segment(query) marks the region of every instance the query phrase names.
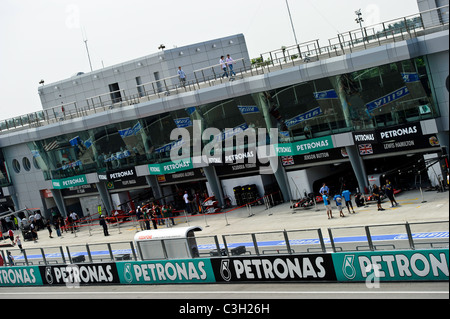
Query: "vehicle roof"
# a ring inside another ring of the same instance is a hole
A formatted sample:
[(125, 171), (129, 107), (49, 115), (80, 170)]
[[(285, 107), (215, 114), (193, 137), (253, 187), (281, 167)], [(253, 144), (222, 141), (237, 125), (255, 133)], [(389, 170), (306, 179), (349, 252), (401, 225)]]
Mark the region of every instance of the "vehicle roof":
[(198, 226), (191, 226), (189, 227), (182, 227), (170, 228), (151, 230), (147, 230), (136, 233), (134, 237), (134, 241), (157, 240), (163, 239), (178, 238), (187, 238), (188, 233), (191, 231), (202, 231), (202, 228)]

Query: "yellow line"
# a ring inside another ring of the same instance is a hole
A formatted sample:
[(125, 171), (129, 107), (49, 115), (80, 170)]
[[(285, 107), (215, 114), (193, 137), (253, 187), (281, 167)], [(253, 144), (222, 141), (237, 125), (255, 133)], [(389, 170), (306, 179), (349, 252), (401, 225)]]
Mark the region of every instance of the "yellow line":
[(415, 198), (413, 199), (402, 199), (398, 200), (396, 199), (397, 202), (402, 201), (417, 200), (420, 198)]

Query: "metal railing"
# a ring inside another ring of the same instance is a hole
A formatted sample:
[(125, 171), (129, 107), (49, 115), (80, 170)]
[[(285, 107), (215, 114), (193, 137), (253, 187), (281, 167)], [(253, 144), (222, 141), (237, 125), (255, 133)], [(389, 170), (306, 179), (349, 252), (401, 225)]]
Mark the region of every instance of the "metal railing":
[[(429, 10), (416, 14), (396, 19), (338, 34), (337, 37), (329, 39), (327, 45), (320, 45), (318, 39), (264, 53), (248, 62), (243, 59), (235, 60), (237, 66), (235, 71), (240, 78), (262, 74), (311, 62), (347, 54), (392, 42), (401, 41), (448, 28), (449, 20), (449, 5)], [(117, 107), (132, 105), (173, 94), (177, 94), (223, 83), (221, 76), (222, 72), (219, 65), (214, 65), (202, 69), (194, 70), (185, 84), (181, 85), (178, 80), (178, 75), (138, 85), (135, 94), (125, 94), (124, 90), (110, 92), (88, 98), (83, 107), (75, 102), (65, 104), (0, 121), (0, 133), (18, 129), (23, 129), (42, 126), (105, 111)]]
[[(216, 235), (204, 236), (196, 236), (195, 258), (221, 258), (225, 256), (252, 255), (282, 255), (361, 251), (398, 250), (407, 250), (441, 248), (449, 248), (449, 221), (425, 222), (360, 226), (338, 227), (328, 228), (328, 238), (324, 237), (321, 229), (289, 230), (222, 235), (222, 244)], [(94, 263), (99, 262), (110, 262), (126, 260), (141, 260), (142, 254), (139, 249), (145, 248), (145, 242), (138, 242), (136, 247), (134, 242), (117, 242), (113, 243), (97, 243), (93, 244), (20, 249), (10, 249), (0, 250), (2, 256), (7, 265), (12, 265), (7, 261), (10, 253), (14, 258), (14, 265), (41, 265), (62, 264), (86, 262)], [(152, 248), (162, 251), (157, 259), (170, 259), (167, 249), (173, 241), (180, 241), (180, 238), (153, 241)]]

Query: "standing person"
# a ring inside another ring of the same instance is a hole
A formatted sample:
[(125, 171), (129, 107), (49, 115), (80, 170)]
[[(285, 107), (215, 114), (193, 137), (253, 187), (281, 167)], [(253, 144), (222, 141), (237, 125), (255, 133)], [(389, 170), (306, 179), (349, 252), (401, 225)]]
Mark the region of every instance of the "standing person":
[(7, 253), (7, 256), (9, 263), (10, 266), (14, 266), (14, 258), (9, 250)]
[(66, 227), (66, 231), (67, 233), (69, 229), (70, 230), (72, 234), (73, 232), (73, 221), (71, 215), (70, 213), (69, 216), (66, 217), (65, 222)]
[(34, 243), (36, 243), (38, 238), (38, 236), (35, 224), (34, 222), (30, 224), (30, 229), (31, 233)]
[(8, 232), (8, 237), (10, 238), (11, 242), (11, 243), (14, 247), (15, 244), (14, 239), (14, 233), (12, 229), (9, 229)]
[(138, 206), (136, 210), (136, 217), (138, 221), (141, 231), (145, 229), (145, 223), (143, 218), (143, 214), (142, 210), (140, 206)]
[(219, 62), (221, 68), (224, 72), (222, 76), (222, 78), (226, 76), (228, 79), (227, 65), (225, 59), (224, 61), (224, 56), (221, 56)]
[(145, 226), (147, 230), (150, 230), (151, 229), (150, 224), (149, 208), (147, 206), (145, 209), (144, 207), (143, 214), (144, 219), (145, 223)]
[(322, 196), (324, 203), (324, 204), (326, 208), (328, 219), (333, 218), (332, 215), (332, 211), (328, 196), (326, 195), (328, 194), (326, 194), (322, 195)]
[(101, 214), (99, 223), (103, 228), (104, 236), (109, 236), (107, 223), (104, 217), (104, 215), (102, 215)]
[(329, 189), (327, 185), (326, 187), (326, 183), (323, 183), (322, 187), (320, 188), (319, 192), (322, 196), (324, 195), (328, 195), (329, 193)]
[(187, 191), (186, 190), (183, 196), (183, 199), (185, 203), (185, 208), (187, 213), (190, 214), (191, 212), (190, 205), (189, 196)]
[(180, 86), (183, 87), (185, 87), (186, 83), (186, 75), (184, 71), (182, 69), (180, 65), (178, 68), (178, 69), (177, 73), (179, 77), (180, 82)]
[(59, 217), (54, 218), (53, 226), (54, 225), (58, 238), (59, 237), (61, 237), (61, 233), (60, 228), (61, 223), (60, 219), (62, 219), (58, 216)]
[(387, 178), (386, 180), (385, 189), (385, 193), (386, 195), (389, 199), (391, 203), (391, 208), (399, 205), (394, 198), (393, 187), (391, 183)]
[(68, 230), (66, 226), (65, 219), (61, 216), (59, 216), (59, 224), (62, 231), (63, 232), (65, 231), (67, 234)]
[(377, 202), (377, 205), (378, 211), (383, 211), (386, 210), (382, 208), (381, 203), (381, 192), (379, 187), (375, 184), (373, 186), (372, 194)]
[(151, 217), (153, 226), (156, 231), (157, 228), (157, 224), (156, 207), (154, 203), (153, 203), (151, 211)]
[(40, 211), (36, 211), (35, 216), (34, 214), (35, 219), (35, 223), (37, 227), (37, 230), (43, 229), (44, 227), (44, 225), (41, 214), (40, 215)]
[(162, 208), (162, 215), (164, 219), (166, 227), (169, 227), (168, 213), (168, 209), (167, 205), (162, 205), (161, 210)]
[(52, 236), (52, 232), (50, 220), (48, 218), (46, 222), (46, 227), (49, 233), (49, 238), (53, 238)]
[(233, 59), (230, 56), (230, 54), (227, 54), (227, 56), (226, 63), (230, 71), (230, 76), (236, 76), (236, 74), (233, 69), (233, 64), (235, 63)]
[(351, 192), (348, 190), (344, 190), (342, 193), (342, 197), (344, 197), (346, 206), (350, 215), (351, 211), (350, 213), (350, 206), (353, 213), (353, 214), (355, 213), (351, 202)]
[(76, 231), (78, 230), (77, 228), (78, 216), (73, 210), (71, 214), (70, 215), (70, 216), (72, 220), (72, 231)]
[(172, 222), (172, 225), (176, 225), (175, 224), (173, 217), (173, 209), (172, 205), (169, 204), (168, 206), (167, 213), (168, 211), (168, 216)]
[(343, 212), (342, 209), (342, 196), (340, 194), (336, 194), (333, 199), (335, 200), (337, 208), (338, 208), (340, 215), (340, 217), (345, 217)]
[(162, 216), (162, 208), (158, 205), (156, 205), (154, 209), (156, 216), (158, 220), (158, 225), (163, 225), (165, 224)]
[(22, 245), (22, 241), (21, 243), (20, 237), (21, 236), (17, 235), (15, 241), (15, 242), (17, 246), (21, 251), (23, 250)]

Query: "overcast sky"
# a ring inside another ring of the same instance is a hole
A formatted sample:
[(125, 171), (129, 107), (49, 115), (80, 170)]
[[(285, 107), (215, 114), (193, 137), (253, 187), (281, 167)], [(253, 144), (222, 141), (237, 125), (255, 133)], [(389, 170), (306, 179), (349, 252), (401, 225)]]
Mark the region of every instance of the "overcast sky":
[[(0, 119), (5, 119), (42, 109), (37, 91), (41, 78), (47, 84), (68, 78), (80, 71), (86, 72), (90, 70), (82, 34), (87, 38), (93, 70), (123, 62), (157, 52), (159, 44), (164, 44), (167, 49), (201, 42), (240, 33), (244, 34), (251, 59), (266, 52), (295, 44), (285, 0), (228, 0), (224, 1), (208, 0), (166, 0), (160, 1), (148, 0), (0, 0)], [(317, 39), (323, 44), (341, 32), (357, 29), (355, 10), (362, 9), (364, 24), (369, 25), (417, 13), (417, 0), (289, 0), (290, 11), (299, 43)]]

